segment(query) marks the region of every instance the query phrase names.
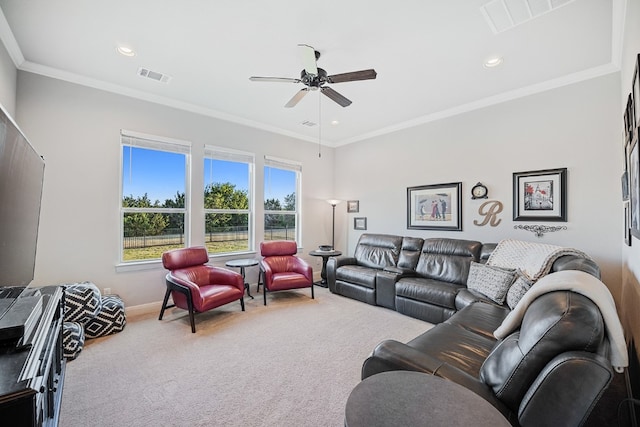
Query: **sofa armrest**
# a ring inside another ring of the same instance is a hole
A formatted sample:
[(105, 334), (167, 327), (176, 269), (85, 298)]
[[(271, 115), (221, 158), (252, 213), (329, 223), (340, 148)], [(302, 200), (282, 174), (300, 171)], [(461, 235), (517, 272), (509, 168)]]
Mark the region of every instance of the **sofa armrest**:
[(397, 279), (404, 277), (416, 276), (415, 270), (407, 268), (404, 268), (392, 266), (388, 266), (383, 269), (384, 272), (390, 273), (394, 274), (398, 276)]
[(403, 343), (393, 340), (385, 340), (376, 346), (371, 355), (363, 364), (361, 374), (361, 380), (370, 376), (384, 371), (403, 370), (431, 373), (435, 372), (444, 362), (441, 361)]
[(603, 357), (593, 353), (574, 351), (561, 354), (552, 359), (538, 376), (521, 401), (518, 413), (519, 422), (522, 427), (536, 426), (582, 425), (586, 420), (596, 404), (613, 379), (613, 373), (610, 363)]
[(336, 290), (336, 270), (340, 267), (344, 265), (353, 265), (357, 264), (355, 257), (343, 256), (337, 257), (331, 257), (327, 260), (326, 269), (326, 273), (327, 283), (329, 290), (334, 294)]

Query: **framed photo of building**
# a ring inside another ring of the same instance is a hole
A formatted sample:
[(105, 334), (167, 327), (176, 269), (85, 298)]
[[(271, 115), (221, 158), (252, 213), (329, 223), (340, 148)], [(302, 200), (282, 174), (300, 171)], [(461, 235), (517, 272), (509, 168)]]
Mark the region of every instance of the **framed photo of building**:
[(513, 221), (567, 221), (567, 168), (553, 169), (513, 173)]
[(350, 213), (358, 213), (359, 211), (359, 201), (357, 200), (348, 200), (347, 203), (347, 212)]
[(455, 183), (428, 185), (407, 188), (407, 229), (414, 229), (447, 230), (456, 231), (462, 231), (461, 182)]

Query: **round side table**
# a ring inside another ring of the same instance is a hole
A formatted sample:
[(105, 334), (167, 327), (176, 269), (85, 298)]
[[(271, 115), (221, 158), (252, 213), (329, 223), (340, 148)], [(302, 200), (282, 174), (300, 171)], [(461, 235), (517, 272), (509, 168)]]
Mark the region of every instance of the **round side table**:
[(509, 427), (510, 424), (500, 411), (481, 397), (464, 387), (451, 381), (432, 375), (411, 371), (391, 371), (377, 374), (367, 378), (358, 384), (352, 391), (347, 401), (345, 413), (345, 427), (421, 426), (441, 427), (439, 426)]
[(240, 273), (242, 276), (245, 288), (248, 296), (252, 299), (254, 299), (250, 292), (250, 288), (248, 284), (245, 279), (245, 268), (258, 265), (259, 261), (256, 259), (236, 259), (234, 260), (230, 260), (225, 263), (225, 266), (229, 267), (238, 268), (240, 269)]
[(328, 258), (342, 255), (342, 251), (332, 250), (327, 251), (319, 250), (314, 250), (310, 252), (309, 251), (309, 255), (314, 256), (318, 256), (322, 257), (322, 263), (321, 278), (322, 280), (314, 283), (315, 285), (327, 288), (326, 271), (326, 266)]

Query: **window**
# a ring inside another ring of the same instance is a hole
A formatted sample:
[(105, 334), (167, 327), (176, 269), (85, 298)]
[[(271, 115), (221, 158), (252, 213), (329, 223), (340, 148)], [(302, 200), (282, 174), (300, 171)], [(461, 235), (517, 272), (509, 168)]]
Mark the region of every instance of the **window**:
[(264, 240), (294, 240), (301, 245), (300, 226), (300, 195), (302, 166), (298, 163), (281, 159), (265, 156), (264, 179)]
[(205, 244), (209, 253), (216, 254), (239, 252), (253, 250), (253, 222), (253, 178), (254, 158), (252, 154), (214, 147), (205, 146), (204, 173)]
[(190, 152), (188, 143), (140, 134), (122, 130), (121, 139), (122, 153), (121, 233), (121, 261), (126, 262), (159, 259), (163, 251), (188, 246), (186, 235), (188, 188), (187, 181)]

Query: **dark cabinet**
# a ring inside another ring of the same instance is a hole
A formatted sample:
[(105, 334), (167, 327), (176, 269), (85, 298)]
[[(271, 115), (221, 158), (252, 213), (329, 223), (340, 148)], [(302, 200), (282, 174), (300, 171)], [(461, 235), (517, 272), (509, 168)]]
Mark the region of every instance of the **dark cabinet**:
[[(10, 304), (5, 304), (8, 308), (0, 319), (0, 397), (0, 420), (13, 420), (11, 426), (57, 426), (64, 379), (65, 365), (62, 348), (62, 331), (64, 300), (64, 290), (56, 285), (42, 288), (23, 288)], [(4, 288), (0, 288), (0, 298)], [(27, 304), (19, 304), (28, 300)], [(13, 318), (12, 322), (6, 318)]]

